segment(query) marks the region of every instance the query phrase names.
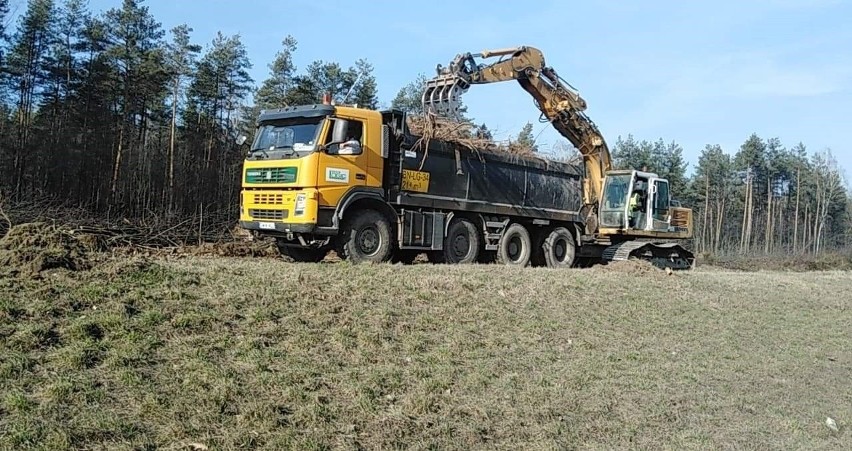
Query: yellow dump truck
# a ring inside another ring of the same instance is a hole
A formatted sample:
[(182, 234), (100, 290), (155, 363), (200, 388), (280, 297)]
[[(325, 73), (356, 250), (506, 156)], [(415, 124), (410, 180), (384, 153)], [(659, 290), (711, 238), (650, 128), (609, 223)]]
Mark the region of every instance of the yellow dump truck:
[(459, 56), (449, 69), (441, 69), (424, 92), (423, 105), (430, 111), (453, 112), (460, 94), (472, 84), (515, 79), (532, 94), (550, 122), (580, 150), (584, 164), (578, 165), (461, 146), (436, 139), (425, 139), (410, 132), (404, 112), (396, 110), (379, 111), (329, 104), (303, 105), (263, 111), (257, 119), (257, 129), (244, 163), (240, 207), (240, 225), (256, 234), (275, 237), (282, 253), (300, 262), (321, 261), (331, 249), (352, 262), (408, 261), (425, 252), (431, 261), (453, 263), (496, 261), (511, 265), (563, 267), (637, 258), (675, 269), (691, 269), (695, 259), (684, 244), (692, 235), (692, 211), (673, 202), (667, 181), (652, 173), (630, 170), (617, 172), (610, 167), (610, 155), (602, 136), (582, 112), (586, 102), (563, 86), (535, 48), (522, 47), (488, 54), (508, 56), (502, 63), (515, 72), (476, 65), (469, 54)]

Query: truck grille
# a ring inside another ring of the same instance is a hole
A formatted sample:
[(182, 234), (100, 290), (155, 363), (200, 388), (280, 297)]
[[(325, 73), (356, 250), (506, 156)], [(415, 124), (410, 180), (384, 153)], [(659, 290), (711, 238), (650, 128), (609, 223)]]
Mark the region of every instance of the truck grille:
[(250, 209), (249, 214), (252, 218), (256, 219), (277, 220), (284, 219), (288, 217), (288, 210), (259, 209)]
[(282, 194), (253, 194), (253, 200), (254, 204), (263, 205), (283, 205), (284, 199)]
[(251, 183), (291, 183), (296, 181), (298, 171), (296, 167), (287, 167), (283, 168), (256, 168), (247, 170), (246, 175), (246, 182)]

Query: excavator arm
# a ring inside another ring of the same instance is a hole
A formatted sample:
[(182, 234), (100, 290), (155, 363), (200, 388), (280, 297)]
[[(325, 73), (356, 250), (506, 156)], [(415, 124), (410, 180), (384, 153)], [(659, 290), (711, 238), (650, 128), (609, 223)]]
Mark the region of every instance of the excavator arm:
[[(573, 88), (560, 78), (553, 68), (546, 66), (542, 52), (534, 47), (523, 46), (514, 48), (485, 51), (475, 54), (468, 53), (457, 55), (447, 68), (437, 66), (437, 76), (427, 82), (422, 99), (424, 110), (446, 116), (458, 116), (461, 96), (474, 84), (482, 84), (516, 80), (534, 99), (544, 118), (582, 154), (586, 171), (584, 202), (588, 205), (595, 205), (600, 201), (604, 174), (611, 169), (611, 157), (606, 142), (596, 126), (583, 112), (586, 108), (586, 103)], [(484, 58), (501, 57), (496, 63), (486, 65), (476, 63), (476, 57)]]

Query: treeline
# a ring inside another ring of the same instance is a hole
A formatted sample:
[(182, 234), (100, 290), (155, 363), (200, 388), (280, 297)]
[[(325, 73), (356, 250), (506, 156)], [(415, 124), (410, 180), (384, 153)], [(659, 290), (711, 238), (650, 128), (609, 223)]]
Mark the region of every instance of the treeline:
[(694, 242), (696, 251), (712, 254), (742, 254), (817, 253), (828, 250), (852, 248), (852, 195), (847, 190), (843, 174), (830, 149), (809, 152), (801, 142), (787, 149), (778, 138), (764, 139), (753, 133), (734, 153), (727, 152), (718, 145), (707, 145), (702, 151), (692, 174), (687, 177), (687, 165), (682, 156), (683, 149), (676, 143), (637, 141), (631, 136), (617, 141), (613, 151), (614, 164), (621, 168), (648, 169), (670, 180), (673, 196), (694, 210), (696, 233)]
[[(197, 42), (188, 23), (165, 31), (141, 0), (124, 0), (102, 14), (92, 14), (84, 0), (28, 0), (15, 22), (9, 17), (9, 0), (0, 0), (0, 196), (13, 201), (51, 200), (106, 218), (179, 218), (205, 211), (220, 211), (222, 217), (237, 217), (239, 177), (244, 151), (234, 141), (239, 134), (251, 135), (254, 117), (261, 108), (320, 102), (324, 93), (331, 93), (335, 100), (371, 108), (378, 107), (378, 86), (370, 63), (360, 58), (347, 67), (336, 62), (317, 60), (300, 69), (292, 61), (299, 44), (293, 36), (286, 36), (263, 81), (254, 80), (249, 73), (253, 66), (239, 35), (218, 34), (209, 42)], [(704, 149), (690, 177), (679, 144), (618, 139), (613, 151), (618, 167), (648, 168), (670, 179), (678, 199), (695, 210), (697, 249), (708, 252), (814, 252), (851, 244), (852, 207), (838, 167), (828, 151), (809, 154), (801, 144), (785, 150), (777, 139), (764, 140), (752, 135), (733, 156), (714, 145)], [(400, 90), (391, 105), (416, 113), (419, 109), (423, 74)], [(517, 136), (516, 141), (536, 147), (530, 123)], [(491, 133), (484, 124), (477, 126), (476, 135), (488, 138)]]
[(29, 0), (16, 23), (9, 23), (9, 0), (0, 0), (0, 24), (4, 25), (0, 43), (0, 191), (13, 200), (40, 198), (54, 199), (98, 213), (132, 218), (152, 214), (178, 216), (203, 210), (238, 209), (239, 173), (244, 153), (235, 143), (235, 137), (250, 130), (258, 108), (319, 102), (323, 92), (331, 92), (335, 98), (369, 107), (377, 105), (377, 88), (370, 64), (360, 59), (348, 68), (333, 62), (315, 61), (299, 73), (291, 60), (298, 42), (288, 35), (270, 69), (270, 75), (257, 90), (249, 71), (253, 66), (239, 35), (218, 35), (210, 42), (199, 44), (192, 39), (193, 29), (187, 24), (165, 31), (141, 0), (123, 0), (120, 5), (96, 16), (87, 9), (85, 0)]

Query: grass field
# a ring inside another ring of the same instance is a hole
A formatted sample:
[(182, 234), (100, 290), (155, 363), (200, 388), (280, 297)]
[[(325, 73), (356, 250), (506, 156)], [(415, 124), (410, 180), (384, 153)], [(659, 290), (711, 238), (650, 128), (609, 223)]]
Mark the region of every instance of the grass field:
[[(489, 266), (352, 266), (346, 263), (297, 265), (270, 258), (193, 258), (107, 261), (85, 271), (48, 270), (40, 278), (0, 277), (0, 448), (8, 449), (250, 449), (852, 449), (852, 293), (850, 272), (735, 272), (706, 268), (670, 275), (632, 265), (564, 271)], [(826, 426), (827, 416), (837, 421), (837, 432)]]

